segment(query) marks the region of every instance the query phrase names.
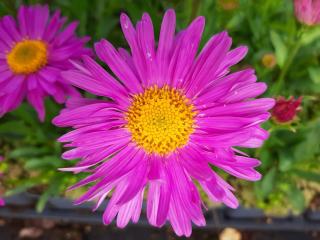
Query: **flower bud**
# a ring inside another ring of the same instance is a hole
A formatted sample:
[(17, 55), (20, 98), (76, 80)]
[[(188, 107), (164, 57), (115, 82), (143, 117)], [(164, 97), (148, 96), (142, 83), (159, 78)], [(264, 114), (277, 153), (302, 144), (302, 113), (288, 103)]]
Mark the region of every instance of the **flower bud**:
[(276, 103), (274, 107), (271, 112), (272, 113), (272, 117), (276, 123), (284, 124), (291, 123), (296, 117), (301, 108), (300, 107), (302, 99), (302, 97), (295, 99), (292, 95), (287, 101), (284, 97), (280, 96), (281, 97), (277, 98)]
[(316, 25), (320, 23), (320, 0), (295, 0), (294, 2), (295, 14), (299, 22), (300, 22), (309, 26), (311, 26)]
[(276, 58), (274, 54), (272, 53), (266, 53), (268, 54), (264, 54), (262, 58), (262, 62), (263, 66), (270, 69), (274, 67), (275, 66), (277, 62), (276, 63)]

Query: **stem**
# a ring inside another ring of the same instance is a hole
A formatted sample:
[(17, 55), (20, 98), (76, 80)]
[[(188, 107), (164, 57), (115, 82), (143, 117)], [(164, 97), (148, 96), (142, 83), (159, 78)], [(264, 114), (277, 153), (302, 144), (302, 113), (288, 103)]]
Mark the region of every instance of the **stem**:
[(201, 2), (198, 0), (193, 0), (192, 2), (192, 6), (190, 20), (191, 22), (198, 14), (198, 12), (200, 5)]
[(271, 93), (273, 96), (278, 95), (279, 92), (282, 88), (284, 83), (285, 77), (295, 57), (299, 50), (302, 45), (302, 40), (303, 36), (307, 30), (309, 29), (303, 26), (296, 33), (295, 42), (296, 40), (296, 42), (290, 51), (286, 61), (275, 84), (271, 91)]
[(293, 60), (295, 57), (302, 44), (301, 44), (301, 37), (291, 50), (287, 59), (284, 65), (276, 82), (275, 86), (272, 90), (272, 95), (278, 95), (279, 92), (283, 86), (285, 77)]

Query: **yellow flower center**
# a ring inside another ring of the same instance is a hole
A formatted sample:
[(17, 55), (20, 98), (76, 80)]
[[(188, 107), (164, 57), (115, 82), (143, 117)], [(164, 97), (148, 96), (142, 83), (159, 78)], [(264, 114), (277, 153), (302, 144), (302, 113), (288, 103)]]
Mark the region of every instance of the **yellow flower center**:
[(194, 131), (194, 117), (196, 113), (193, 106), (187, 98), (178, 90), (165, 86), (161, 88), (155, 86), (144, 91), (143, 93), (133, 96), (133, 101), (126, 114), (127, 128), (131, 133), (132, 139), (136, 144), (144, 149), (148, 153), (153, 153), (161, 155), (165, 155), (174, 151), (178, 148), (180, 148), (187, 144), (189, 139), (190, 134)]
[(11, 51), (7, 55), (7, 62), (10, 68), (14, 73), (19, 74), (30, 74), (36, 72), (44, 66), (46, 65), (47, 61), (47, 45), (43, 41), (37, 40), (24, 40), (15, 44)]

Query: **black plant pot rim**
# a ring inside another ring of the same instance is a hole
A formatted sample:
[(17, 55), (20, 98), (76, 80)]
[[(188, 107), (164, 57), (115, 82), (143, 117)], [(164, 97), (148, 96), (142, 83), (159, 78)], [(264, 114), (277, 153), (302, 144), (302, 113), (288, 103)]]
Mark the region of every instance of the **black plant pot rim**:
[[(264, 214), (262, 210), (254, 208), (248, 208), (240, 207), (237, 209), (231, 209), (224, 207), (216, 207), (208, 210), (205, 214), (207, 225), (203, 228), (213, 230), (220, 230), (226, 227), (233, 227), (238, 229), (270, 231), (308, 231), (319, 230), (320, 226), (320, 211), (314, 211), (308, 210), (299, 216), (289, 215), (282, 217), (271, 217)], [(92, 211), (93, 204), (89, 203), (81, 205), (74, 205), (70, 199), (56, 197), (50, 198), (42, 213), (35, 212), (35, 206), (39, 196), (25, 192), (6, 198), (6, 205), (0, 209), (0, 218), (17, 219), (52, 219), (58, 221), (91, 224), (102, 224), (102, 215), (107, 203), (107, 201), (95, 212)], [(151, 227), (148, 223), (145, 212), (145, 205), (144, 203), (140, 220), (136, 225), (141, 227)]]

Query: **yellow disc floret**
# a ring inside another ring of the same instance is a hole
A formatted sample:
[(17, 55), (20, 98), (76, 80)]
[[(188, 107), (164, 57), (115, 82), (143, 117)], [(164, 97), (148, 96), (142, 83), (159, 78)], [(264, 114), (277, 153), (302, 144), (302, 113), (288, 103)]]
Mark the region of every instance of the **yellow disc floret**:
[(24, 40), (15, 44), (11, 50), (7, 55), (7, 62), (11, 70), (16, 74), (30, 74), (36, 72), (42, 68), (47, 62), (47, 45), (43, 41), (37, 40)]
[(133, 101), (126, 114), (127, 128), (131, 133), (132, 139), (136, 144), (144, 149), (148, 153), (152, 153), (160, 155), (165, 155), (174, 151), (178, 148), (182, 147), (188, 143), (190, 134), (194, 131), (194, 117), (196, 114), (193, 106), (181, 91), (165, 86), (160, 89), (156, 86), (145, 90), (144, 92), (133, 96)]

